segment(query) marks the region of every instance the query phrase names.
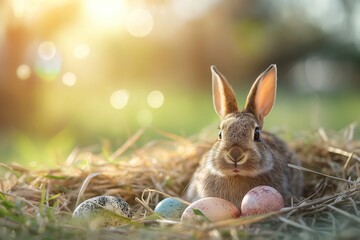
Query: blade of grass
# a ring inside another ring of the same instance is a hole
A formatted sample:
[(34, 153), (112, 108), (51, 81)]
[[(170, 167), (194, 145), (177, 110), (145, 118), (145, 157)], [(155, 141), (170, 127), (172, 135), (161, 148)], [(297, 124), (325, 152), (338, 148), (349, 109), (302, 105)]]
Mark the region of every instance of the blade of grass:
[(93, 173), (88, 176), (87, 176), (82, 185), (79, 191), (75, 207), (77, 207), (78, 206), (85, 191), (88, 185), (92, 178), (96, 177), (97, 176), (101, 174), (99, 173)]
[(349, 218), (359, 223), (360, 223), (360, 218), (345, 211), (341, 209), (335, 207), (331, 205), (328, 205), (329, 208)]
[(343, 149), (332, 147), (328, 147), (328, 151), (334, 153), (347, 157), (350, 157), (352, 154), (352, 158), (360, 162), (360, 157), (354, 154), (343, 150)]
[(214, 223), (210, 225), (206, 228), (208, 230), (224, 228), (238, 227), (244, 225), (246, 225), (258, 222), (269, 218), (277, 215), (281, 213), (279, 212), (272, 212), (270, 213), (257, 215), (251, 216), (243, 217), (221, 221)]
[(155, 189), (151, 189), (147, 188), (143, 190), (142, 196), (142, 200), (144, 200), (145, 193), (149, 193), (154, 192), (162, 195), (166, 197), (174, 199), (187, 205), (190, 205), (190, 203), (180, 198), (171, 196), (171, 195), (165, 193), (157, 190)]
[(114, 160), (122, 154), (131, 146), (142, 136), (145, 130), (144, 128), (141, 128), (132, 136), (119, 148), (109, 157), (109, 160), (112, 161)]
[(143, 208), (150, 213), (153, 214), (154, 212), (147, 204), (138, 198), (136, 196), (135, 201), (141, 205), (142, 205)]
[(326, 177), (341, 181), (342, 181), (353, 184), (354, 182), (349, 180), (333, 176), (318, 172), (307, 168), (296, 165), (290, 164), (288, 164), (289, 167), (303, 171), (304, 171), (320, 175)]
[(61, 196), (62, 194), (63, 193), (59, 193), (57, 194), (52, 196), (46, 201), (50, 201), (55, 199)]
[(316, 232), (316, 231), (312, 229), (305, 225), (303, 225), (299, 223), (286, 218), (282, 217), (279, 216), (279, 219), (285, 223), (294, 227), (307, 231), (312, 232)]

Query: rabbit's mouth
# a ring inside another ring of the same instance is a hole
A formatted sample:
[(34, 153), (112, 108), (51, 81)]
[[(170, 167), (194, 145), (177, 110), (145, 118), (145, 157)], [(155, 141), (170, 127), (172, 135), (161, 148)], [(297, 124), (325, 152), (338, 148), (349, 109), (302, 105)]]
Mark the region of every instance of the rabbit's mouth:
[(248, 158), (245, 154), (241, 159), (240, 161), (230, 163), (227, 160), (226, 165), (223, 166), (223, 170), (225, 174), (225, 175), (232, 176), (242, 176), (253, 177), (258, 175), (260, 173), (257, 170), (258, 167), (254, 165), (254, 164), (251, 160), (250, 162)]
[(224, 171), (226, 172), (225, 175), (230, 176), (242, 176), (243, 174), (243, 169), (240, 169), (242, 168), (238, 166), (240, 165), (234, 164), (226, 170)]
[(227, 165), (226, 170), (224, 169), (227, 173), (227, 174), (234, 175), (241, 175), (243, 170), (244, 170), (243, 168), (243, 164), (239, 164), (238, 162), (232, 163), (230, 164), (229, 162)]
[(226, 170), (227, 174), (225, 175), (234, 176), (253, 176), (257, 174), (252, 173), (252, 171), (246, 167), (233, 164), (232, 167)]
[(245, 170), (241, 168), (243, 168), (242, 163), (240, 163), (240, 164), (236, 162), (236, 163), (233, 164), (232, 167), (231, 171), (236, 175), (240, 175), (241, 174), (241, 170)]

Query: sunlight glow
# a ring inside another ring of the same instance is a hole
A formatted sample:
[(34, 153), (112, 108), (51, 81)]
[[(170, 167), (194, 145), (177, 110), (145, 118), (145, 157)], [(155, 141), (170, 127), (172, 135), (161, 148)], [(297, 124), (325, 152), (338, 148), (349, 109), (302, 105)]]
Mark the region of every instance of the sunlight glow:
[(25, 80), (29, 78), (31, 74), (31, 70), (29, 66), (25, 64), (21, 64), (23, 65), (19, 65), (16, 71), (17, 77), (21, 80)]
[(103, 27), (114, 27), (121, 23), (123, 17), (126, 13), (127, 9), (126, 1), (122, 0), (84, 0), (84, 9), (86, 14), (93, 20), (94, 24), (99, 25)]
[(136, 116), (137, 121), (140, 125), (144, 127), (149, 126), (152, 122), (153, 121), (153, 117), (152, 113), (148, 110), (147, 109), (144, 109), (140, 110), (137, 114), (137, 118)]
[(65, 85), (70, 86), (74, 86), (76, 84), (77, 78), (75, 74), (71, 72), (68, 72), (64, 74), (62, 78), (62, 81)]
[(86, 44), (77, 44), (74, 48), (73, 53), (74, 57), (78, 59), (83, 59), (87, 57), (90, 53), (90, 49), (88, 45)]
[(41, 59), (42, 58), (44, 60), (50, 60), (54, 58), (56, 54), (56, 47), (54, 43), (49, 41), (45, 41), (40, 44), (38, 48), (38, 53)]
[(49, 56), (44, 59), (44, 55), (43, 57), (38, 56), (35, 61), (34, 66), (34, 70), (37, 76), (41, 79), (45, 81), (51, 81), (55, 80), (58, 76), (61, 70), (62, 64), (62, 59), (59, 54), (55, 54), (52, 58), (49, 58)]
[(15, 17), (18, 18), (22, 18), (24, 16), (25, 8), (25, 0), (13, 0), (12, 2), (13, 12)]
[(118, 109), (123, 109), (127, 104), (129, 99), (129, 95), (127, 91), (125, 90), (120, 90), (113, 92), (110, 97), (110, 103), (113, 108)]
[(172, 9), (175, 15), (180, 18), (186, 20), (198, 18), (205, 14), (210, 8), (216, 5), (219, 1), (220, 0), (199, 0), (195, 1), (191, 0), (173, 0), (169, 2), (172, 4)]
[(155, 108), (159, 108), (163, 105), (164, 101), (164, 96), (162, 92), (157, 90), (150, 92), (147, 98), (147, 101), (150, 107)]
[(153, 17), (149, 11), (145, 9), (136, 9), (129, 13), (129, 14), (127, 18), (127, 29), (130, 34), (135, 37), (144, 37), (151, 33), (154, 23)]

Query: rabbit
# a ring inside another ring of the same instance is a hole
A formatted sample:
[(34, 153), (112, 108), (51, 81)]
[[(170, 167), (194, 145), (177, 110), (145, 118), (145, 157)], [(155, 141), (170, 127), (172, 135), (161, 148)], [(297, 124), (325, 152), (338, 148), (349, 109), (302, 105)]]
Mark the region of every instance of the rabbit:
[(301, 197), (303, 189), (303, 172), (289, 167), (288, 164), (300, 165), (300, 161), (284, 142), (276, 136), (263, 130), (264, 119), (269, 113), (273, 107), (276, 95), (277, 77), (277, 66), (273, 63), (256, 79), (247, 97), (244, 109), (239, 111), (234, 91), (224, 76), (219, 72), (215, 66), (211, 66), (212, 78), (213, 106), (220, 119), (220, 130), (218, 139), (209, 151), (204, 154), (189, 184), (184, 197), (191, 202), (206, 197), (217, 197), (225, 199), (231, 202), (240, 209), (242, 200), (245, 194), (254, 187), (265, 185), (273, 187), (283, 196), (286, 206), (290, 205), (293, 199), (297, 200)]

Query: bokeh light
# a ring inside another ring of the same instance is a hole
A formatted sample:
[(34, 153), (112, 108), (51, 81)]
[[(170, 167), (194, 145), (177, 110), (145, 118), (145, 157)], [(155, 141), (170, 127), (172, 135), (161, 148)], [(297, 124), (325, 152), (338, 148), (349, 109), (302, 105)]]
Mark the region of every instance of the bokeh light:
[(41, 79), (45, 81), (52, 81), (56, 79), (60, 73), (62, 65), (62, 61), (61, 57), (57, 54), (55, 54), (55, 56), (51, 58), (46, 60), (42, 57), (39, 56), (35, 61), (35, 65), (34, 66), (36, 75)]
[(110, 97), (110, 103), (113, 108), (118, 109), (123, 109), (127, 105), (129, 98), (129, 94), (127, 90), (119, 90), (114, 92), (113, 92)]
[(68, 72), (64, 74), (62, 78), (62, 81), (65, 85), (70, 86), (74, 86), (76, 84), (77, 78), (75, 74), (71, 72)]
[[(359, 122), (360, 112), (353, 110), (358, 108), (360, 83), (360, 1), (334, 0), (322, 1), (302, 0), (270, 1), (170, 0), (138, 1), (124, 0), (0, 0), (0, 96), (7, 101), (0, 101), (0, 130), (3, 143), (7, 144), (0, 151), (11, 152), (12, 143), (6, 134), (14, 130), (28, 134), (31, 138), (46, 139), (65, 129), (73, 136), (63, 142), (68, 145), (70, 141), (82, 146), (99, 142), (99, 136), (120, 142), (141, 126), (152, 124), (161, 129), (182, 135), (194, 134), (218, 119), (211, 106), (211, 77), (209, 66), (213, 64), (227, 77), (243, 101), (245, 92), (259, 73), (272, 63), (277, 63), (279, 71), (279, 87), (276, 111), (272, 112), (266, 123), (269, 128), (278, 126), (294, 130), (319, 127), (339, 129), (353, 121)], [(334, 105), (343, 112), (334, 116)], [(159, 137), (150, 131), (148, 137)], [(303, 112), (315, 113), (310, 118)], [(139, 141), (148, 141), (146, 136)], [(295, 104), (297, 111), (292, 110)]]
[(147, 101), (150, 107), (155, 108), (159, 108), (163, 105), (164, 101), (164, 96), (162, 92), (157, 90), (153, 91), (148, 94)]
[(153, 17), (149, 11), (145, 9), (136, 9), (129, 13), (129, 14), (127, 18), (127, 29), (130, 34), (135, 37), (144, 37), (151, 33), (154, 23)]
[(21, 80), (25, 80), (29, 78), (31, 74), (31, 68), (26, 64), (23, 64), (19, 65), (16, 71), (17, 77)]
[(41, 59), (42, 58), (44, 60), (50, 60), (54, 58), (56, 54), (56, 47), (54, 43), (49, 41), (45, 41), (40, 44), (38, 48), (38, 53)]
[(138, 112), (136, 117), (137, 121), (141, 126), (145, 127), (151, 125), (151, 124), (153, 120), (153, 116), (151, 112), (147, 109), (143, 109)]
[(88, 45), (81, 43), (83, 44), (78, 44), (74, 47), (73, 54), (75, 58), (79, 59), (83, 59), (87, 57), (90, 53), (90, 49)]

